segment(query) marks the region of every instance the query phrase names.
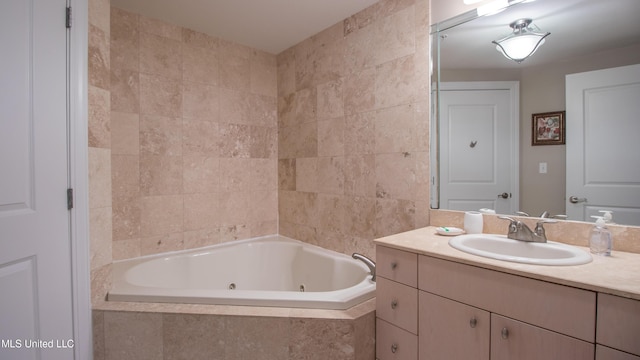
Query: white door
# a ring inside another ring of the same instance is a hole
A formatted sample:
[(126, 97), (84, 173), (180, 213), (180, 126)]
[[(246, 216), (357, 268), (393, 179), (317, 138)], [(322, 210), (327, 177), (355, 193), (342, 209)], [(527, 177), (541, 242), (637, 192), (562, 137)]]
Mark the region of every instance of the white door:
[(68, 180), (67, 161), (67, 102), (65, 0), (1, 0), (0, 5), (0, 46), (3, 50), (0, 56), (0, 345), (0, 359), (73, 359), (73, 326), (70, 227), (66, 196)]
[(612, 210), (614, 214), (614, 222), (640, 226), (640, 64), (569, 75), (566, 78), (566, 91), (567, 107), (566, 111), (567, 201), (567, 214), (571, 220), (594, 221), (589, 217), (601, 210)]
[(440, 185), (440, 207), (444, 209), (457, 210), (477, 210), (483, 208), (493, 209), (498, 213), (511, 214), (518, 210), (518, 133), (518, 108), (519, 84), (515, 82), (471, 82), (469, 83), (442, 83), (440, 94), (440, 155), (439, 169)]

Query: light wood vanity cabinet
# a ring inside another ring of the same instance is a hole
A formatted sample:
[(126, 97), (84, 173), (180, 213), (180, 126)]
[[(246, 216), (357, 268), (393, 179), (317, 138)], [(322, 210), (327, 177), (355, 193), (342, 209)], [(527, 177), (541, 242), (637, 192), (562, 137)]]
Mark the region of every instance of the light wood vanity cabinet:
[(427, 256), (377, 245), (377, 326), (376, 355), (378, 360), (397, 359), (409, 360), (452, 359), (503, 360), (510, 359), (527, 360), (536, 359), (640, 360), (640, 301), (590, 291)]
[(417, 267), (417, 254), (385, 247), (378, 246), (376, 255), (377, 261), (376, 270), (377, 278), (376, 299), (376, 324), (377, 328), (376, 351), (376, 357), (380, 360), (394, 359), (399, 360), (418, 360), (418, 299), (417, 278), (418, 274)]

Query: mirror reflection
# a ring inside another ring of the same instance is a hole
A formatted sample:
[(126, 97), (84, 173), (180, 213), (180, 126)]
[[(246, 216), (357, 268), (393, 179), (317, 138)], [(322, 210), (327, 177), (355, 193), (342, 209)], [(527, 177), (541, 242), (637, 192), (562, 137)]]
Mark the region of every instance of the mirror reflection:
[[(640, 13), (640, 0), (620, 0), (605, 2), (598, 0), (536, 0), (515, 2), (502, 11), (490, 15), (478, 16), (475, 10), (452, 19), (433, 25), (434, 91), (434, 115), (439, 121), (432, 121), (432, 208), (463, 210), (489, 209), (504, 214), (525, 213), (532, 216), (567, 217), (571, 220), (594, 221), (591, 217), (601, 210), (612, 210), (615, 224), (640, 225), (640, 127), (640, 24), (635, 17)], [(531, 55), (523, 60), (508, 58), (495, 41), (526, 31), (547, 34)]]

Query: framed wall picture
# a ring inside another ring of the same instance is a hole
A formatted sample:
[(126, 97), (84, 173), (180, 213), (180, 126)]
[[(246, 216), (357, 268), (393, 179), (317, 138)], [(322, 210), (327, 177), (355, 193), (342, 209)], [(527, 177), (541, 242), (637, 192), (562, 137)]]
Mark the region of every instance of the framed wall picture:
[(565, 111), (557, 111), (555, 112), (551, 112), (532, 114), (532, 146), (541, 145), (565, 145)]

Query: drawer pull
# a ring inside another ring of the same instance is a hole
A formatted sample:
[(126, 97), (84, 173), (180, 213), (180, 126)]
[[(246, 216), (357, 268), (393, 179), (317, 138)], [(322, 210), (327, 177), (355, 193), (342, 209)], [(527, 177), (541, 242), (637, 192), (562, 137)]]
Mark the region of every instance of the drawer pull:
[(502, 329), (501, 333), (501, 337), (506, 340), (507, 338), (508, 340), (509, 335), (509, 331), (506, 327)]
[(396, 353), (398, 349), (398, 345), (395, 343), (394, 342), (391, 346), (391, 352), (395, 354)]
[(394, 309), (396, 309), (398, 305), (398, 301), (394, 299), (395, 300), (392, 300), (391, 304), (391, 308)]
[(398, 267), (398, 266), (397, 262), (392, 262), (391, 265), (391, 269), (394, 270)]
[(475, 328), (477, 324), (477, 320), (475, 317), (470, 320), (469, 324), (471, 328)]

